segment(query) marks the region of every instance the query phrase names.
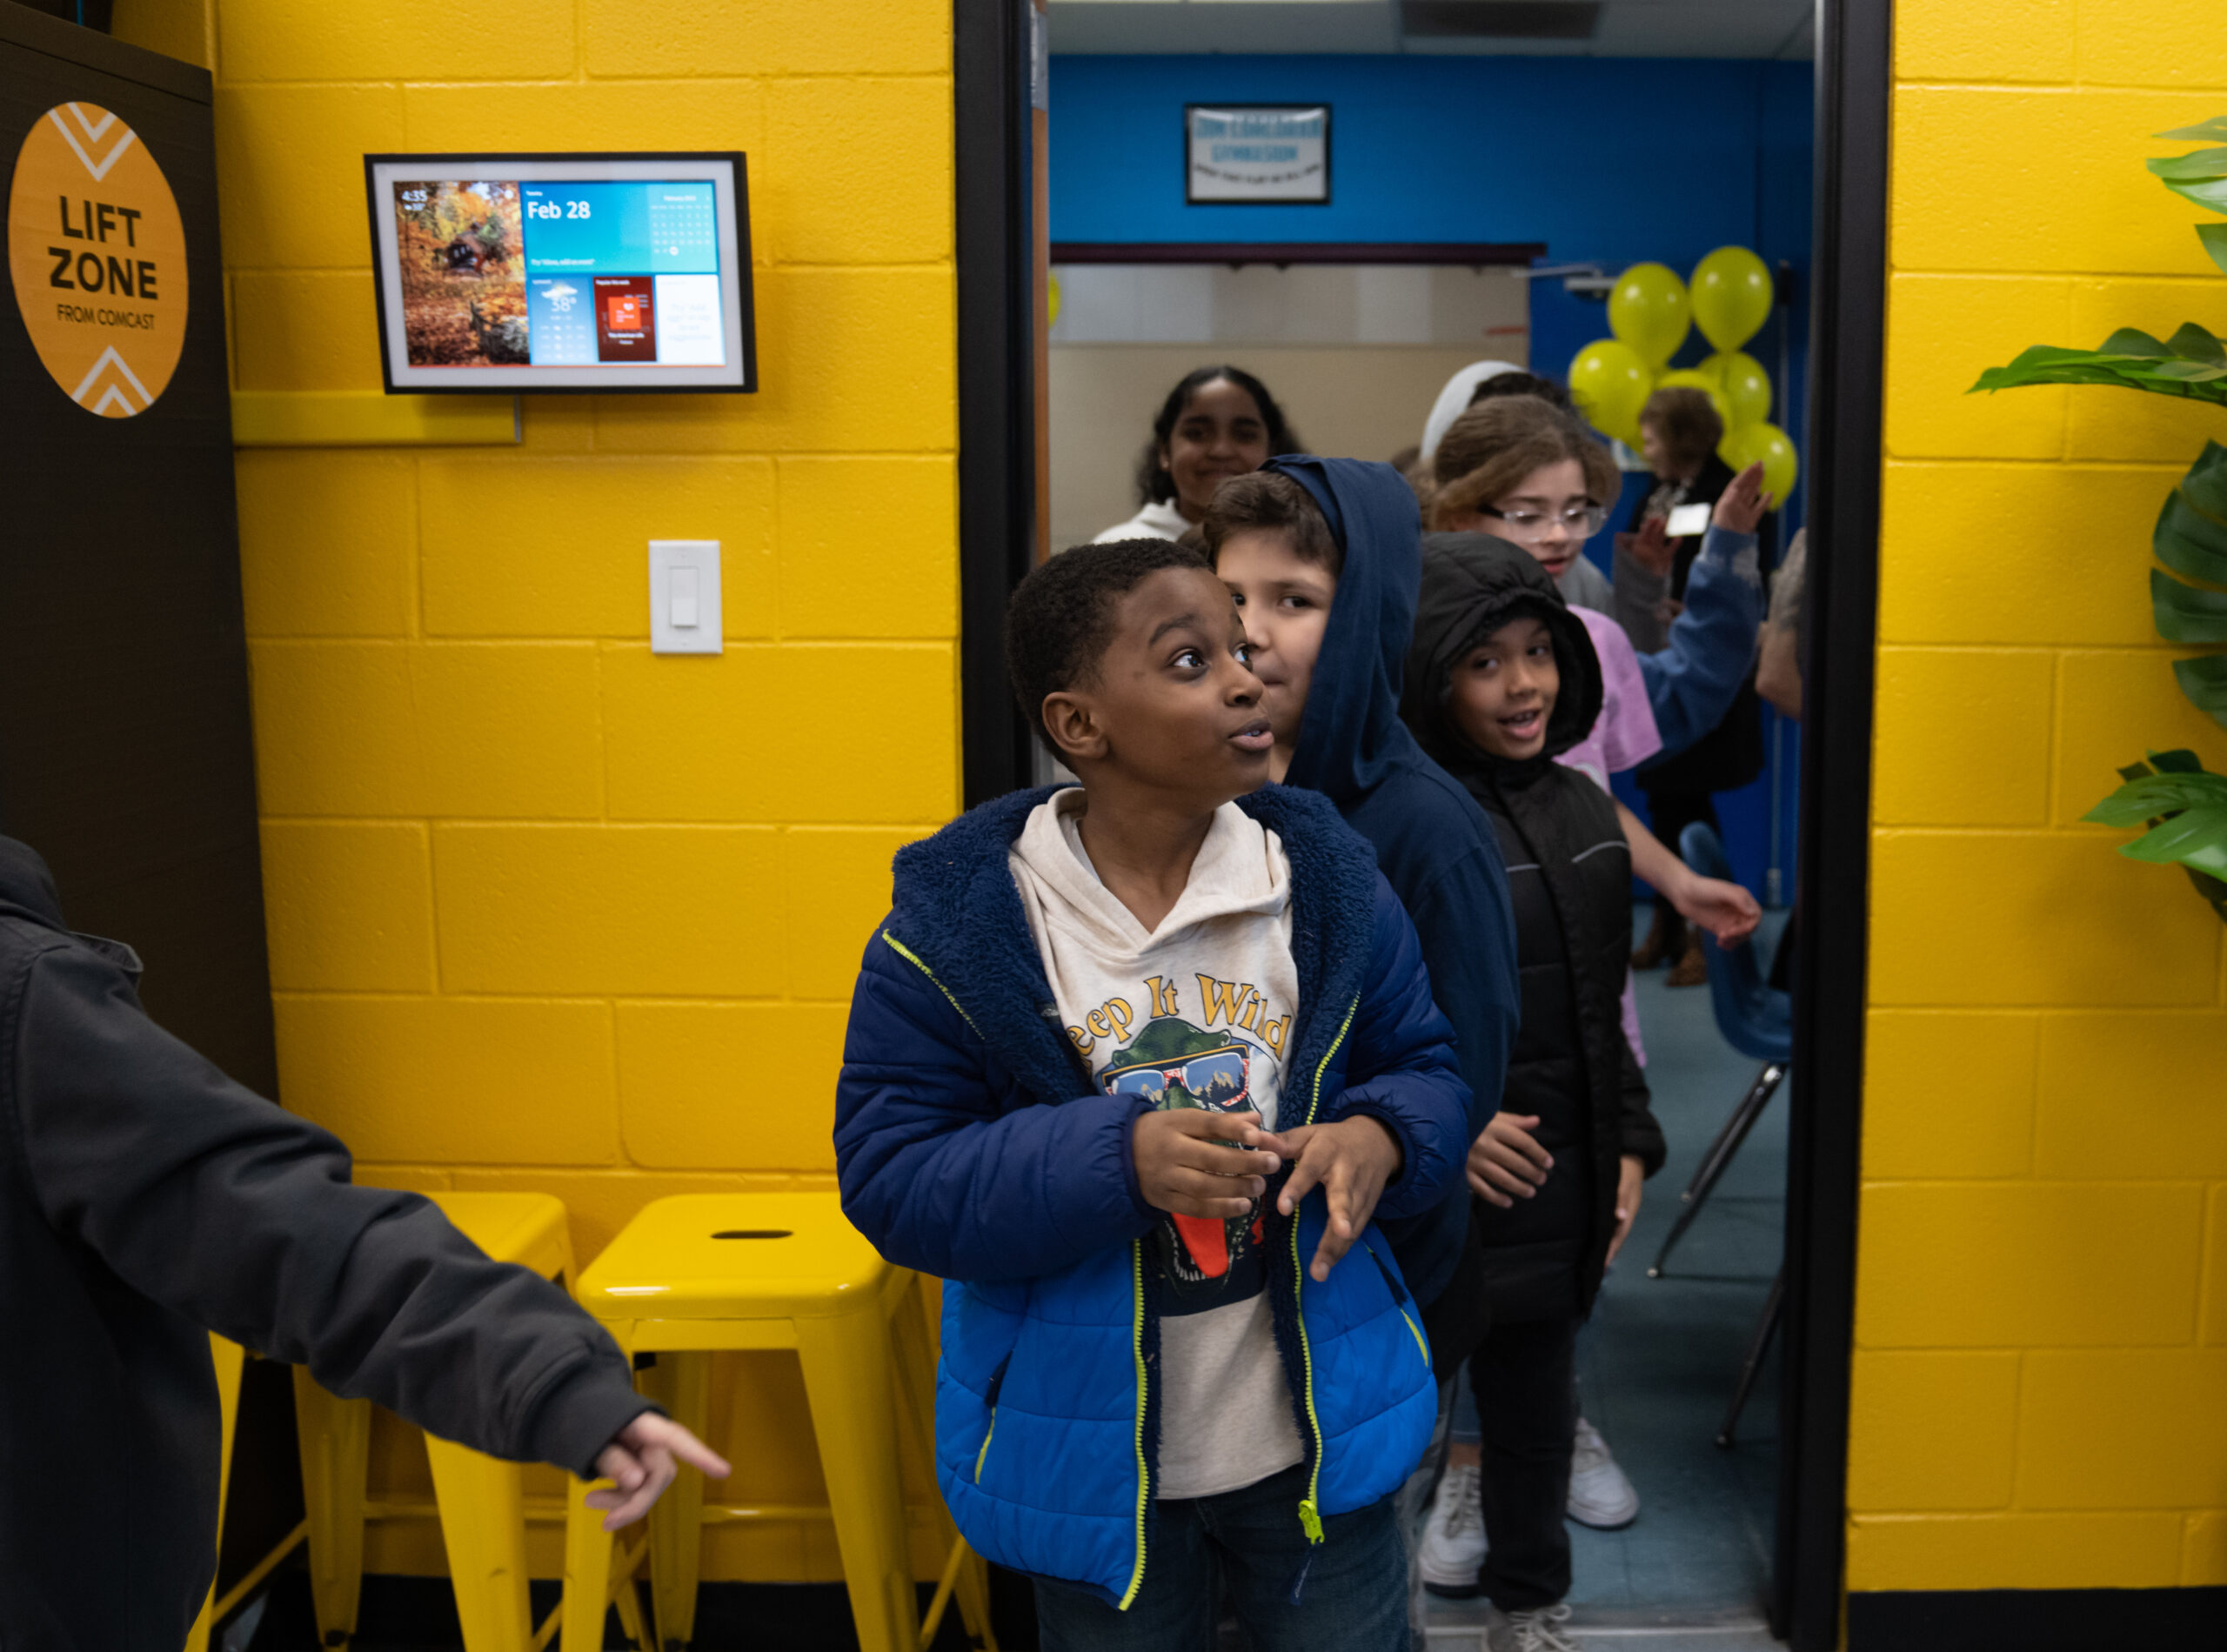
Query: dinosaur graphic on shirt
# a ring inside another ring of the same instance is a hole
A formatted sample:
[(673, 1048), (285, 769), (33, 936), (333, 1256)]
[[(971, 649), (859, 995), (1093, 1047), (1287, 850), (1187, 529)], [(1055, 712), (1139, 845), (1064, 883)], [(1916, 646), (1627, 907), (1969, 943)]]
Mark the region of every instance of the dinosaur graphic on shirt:
[[(1160, 1110), (1192, 1109), (1230, 1113), (1258, 1109), (1251, 1087), (1256, 1047), (1232, 1030), (1205, 1030), (1175, 1016), (1151, 1020), (1131, 1044), (1115, 1053), (1098, 1077), (1108, 1094), (1141, 1096)], [(1246, 1215), (1222, 1220), (1165, 1213), (1155, 1231), (1159, 1260), (1167, 1290), (1167, 1314), (1192, 1313), (1251, 1298), (1265, 1282), (1262, 1213), (1258, 1201)]]

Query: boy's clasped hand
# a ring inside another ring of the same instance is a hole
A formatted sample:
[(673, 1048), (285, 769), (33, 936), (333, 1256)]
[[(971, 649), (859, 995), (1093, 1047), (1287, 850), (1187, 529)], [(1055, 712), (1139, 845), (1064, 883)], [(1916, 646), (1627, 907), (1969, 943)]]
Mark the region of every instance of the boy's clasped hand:
[(1146, 1113), (1132, 1127), (1132, 1150), (1142, 1196), (1149, 1206), (1174, 1214), (1212, 1219), (1241, 1219), (1267, 1191), (1267, 1180), (1289, 1163), (1293, 1169), (1276, 1201), (1280, 1214), (1290, 1217), (1317, 1185), (1324, 1189), (1329, 1216), (1308, 1271), (1316, 1282), (1324, 1281), (1367, 1226), (1384, 1188), (1401, 1170), (1402, 1154), (1397, 1140), (1379, 1120), (1364, 1114), (1332, 1123), (1300, 1126), (1279, 1134), (1261, 1130), (1257, 1112), (1222, 1113), (1186, 1107)]

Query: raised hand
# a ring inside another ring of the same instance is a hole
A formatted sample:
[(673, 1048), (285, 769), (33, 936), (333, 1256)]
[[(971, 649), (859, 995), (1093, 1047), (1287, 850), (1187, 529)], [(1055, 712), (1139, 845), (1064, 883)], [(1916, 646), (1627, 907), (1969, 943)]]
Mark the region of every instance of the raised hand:
[(1735, 532), (1754, 533), (1761, 518), (1775, 502), (1762, 491), (1762, 464), (1759, 461), (1742, 471), (1726, 488), (1716, 503), (1712, 518), (1713, 525)]

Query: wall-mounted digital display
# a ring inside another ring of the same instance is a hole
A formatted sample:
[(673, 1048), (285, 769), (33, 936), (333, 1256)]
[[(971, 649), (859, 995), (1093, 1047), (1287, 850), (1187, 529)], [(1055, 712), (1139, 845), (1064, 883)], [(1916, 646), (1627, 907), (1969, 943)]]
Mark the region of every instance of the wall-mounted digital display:
[(745, 158), (740, 153), (640, 154), (376, 155), (365, 157), (385, 386), (390, 392), (534, 391), (755, 391), (756, 380)]

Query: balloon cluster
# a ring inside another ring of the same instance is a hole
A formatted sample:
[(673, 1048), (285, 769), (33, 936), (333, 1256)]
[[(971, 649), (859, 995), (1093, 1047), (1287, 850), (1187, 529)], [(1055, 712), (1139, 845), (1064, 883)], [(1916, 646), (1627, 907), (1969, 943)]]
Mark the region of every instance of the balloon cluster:
[[(1612, 338), (1590, 343), (1575, 357), (1567, 373), (1570, 389), (1595, 427), (1634, 447), (1641, 445), (1640, 414), (1655, 389), (1685, 387), (1709, 395), (1725, 428), (1718, 455), (1736, 472), (1760, 461), (1764, 466), (1764, 491), (1782, 503), (1794, 486), (1798, 470), (1795, 446), (1781, 429), (1765, 421), (1772, 405), (1772, 386), (1763, 366), (1741, 349), (1767, 321), (1774, 299), (1773, 278), (1762, 259), (1749, 249), (1728, 246), (1713, 251), (1695, 265), (1689, 285), (1664, 264), (1645, 262), (1623, 271), (1607, 304)], [(1666, 371), (1667, 364), (1696, 324), (1715, 351), (1695, 368)]]

